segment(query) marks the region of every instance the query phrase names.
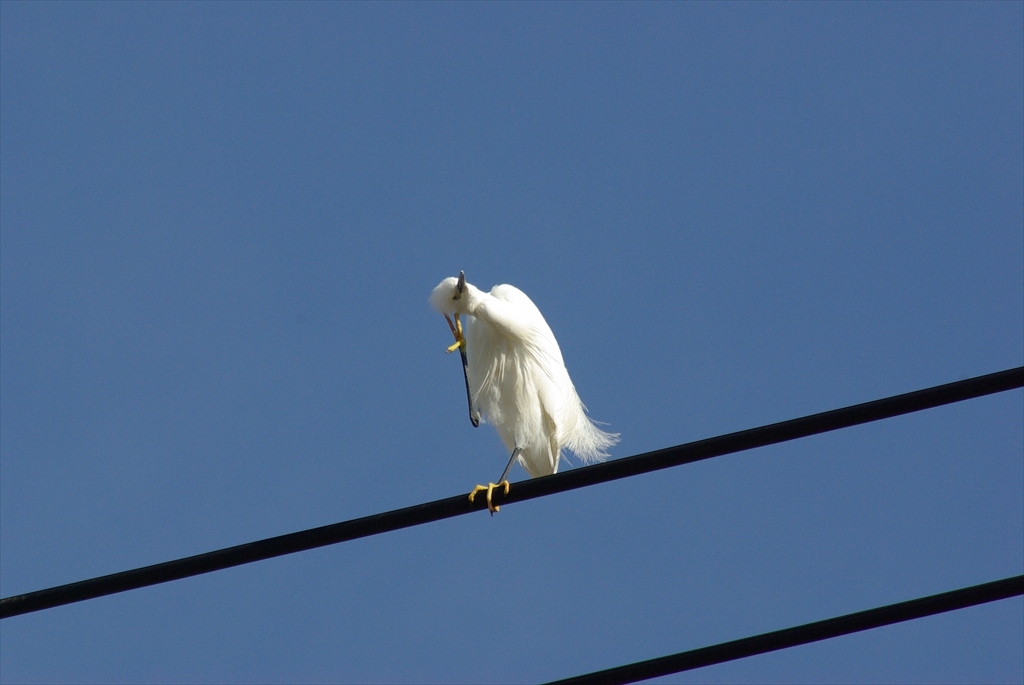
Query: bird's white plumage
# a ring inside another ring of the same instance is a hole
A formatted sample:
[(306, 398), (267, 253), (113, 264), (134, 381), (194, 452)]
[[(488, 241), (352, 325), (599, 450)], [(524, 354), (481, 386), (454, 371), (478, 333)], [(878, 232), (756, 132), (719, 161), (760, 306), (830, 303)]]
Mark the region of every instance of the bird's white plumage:
[(472, 399), (495, 428), (508, 449), (521, 448), (518, 460), (532, 478), (557, 473), (562, 448), (569, 448), (584, 464), (607, 458), (606, 450), (618, 441), (618, 435), (603, 432), (589, 419), (566, 369), (558, 343), (540, 311), (523, 292), (511, 285), (496, 285), (488, 294), (466, 282), (460, 292), (458, 279), (451, 277), (441, 282), (431, 294), (430, 303), (440, 312), (468, 317), (465, 321), (468, 384)]

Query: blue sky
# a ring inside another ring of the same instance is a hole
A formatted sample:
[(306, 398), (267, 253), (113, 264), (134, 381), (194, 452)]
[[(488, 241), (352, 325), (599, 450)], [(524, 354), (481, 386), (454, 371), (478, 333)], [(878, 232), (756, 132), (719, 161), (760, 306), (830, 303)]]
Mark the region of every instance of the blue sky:
[[(590, 415), (622, 434), (616, 458), (1024, 364), (1024, 6), (1020, 3), (624, 4), (120, 4), (0, 3), (0, 20), (0, 593), (16, 594), (457, 494), (498, 475), (508, 456), (492, 427), (471, 428), (447, 324), (425, 301), (434, 285), (462, 269), (477, 287), (514, 283), (545, 313)], [(505, 508), (495, 517), (479, 514), (21, 617), (0, 623), (0, 678), (5, 682), (529, 682), (587, 672), (1024, 572), (1024, 395), (1014, 392)], [(670, 682), (1022, 682), (1024, 603), (1020, 598), (676, 676)]]

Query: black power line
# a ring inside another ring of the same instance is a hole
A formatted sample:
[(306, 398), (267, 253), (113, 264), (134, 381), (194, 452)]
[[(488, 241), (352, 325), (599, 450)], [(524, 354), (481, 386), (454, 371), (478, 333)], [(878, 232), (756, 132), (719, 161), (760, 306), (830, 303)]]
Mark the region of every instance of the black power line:
[[(558, 474), (515, 483), (507, 495), (497, 489), (494, 494), (494, 504), (505, 505), (724, 455), (770, 445), (1018, 388), (1024, 386), (1024, 366), (995, 373), (856, 405), (568, 471)], [(462, 515), (486, 508), (485, 497), (470, 503), (465, 493), (453, 497), (267, 539), (180, 559), (24, 594), (0, 599), (0, 619), (211, 572), (249, 563)]]
[(1017, 596), (1024, 594), (1024, 574), (1014, 577), (859, 612), (728, 642), (557, 681), (549, 685), (611, 685), (635, 682), (739, 659), (950, 611)]

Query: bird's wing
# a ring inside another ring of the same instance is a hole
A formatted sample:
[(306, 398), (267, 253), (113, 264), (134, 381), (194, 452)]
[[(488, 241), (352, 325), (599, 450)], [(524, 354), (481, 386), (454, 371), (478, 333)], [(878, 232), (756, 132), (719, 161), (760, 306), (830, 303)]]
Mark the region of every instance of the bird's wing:
[(495, 317), (500, 311), (502, 319), (506, 320), (511, 324), (502, 331), (521, 342), (532, 357), (546, 370), (553, 365), (565, 367), (558, 343), (550, 327), (537, 307), (527, 295), (514, 286), (504, 284), (493, 287), (490, 292), (491, 298), (488, 302), (488, 313)]
[(492, 287), (489, 294), (495, 298), (510, 302), (525, 300), (533, 304), (527, 295), (514, 286), (507, 284), (500, 284)]
[(512, 286), (504, 285), (493, 288), (491, 292), (484, 295), (473, 312), (473, 316), (487, 324), (498, 334), (511, 340), (522, 341), (530, 336), (538, 321), (543, 322), (543, 318), (533, 303), (520, 291)]

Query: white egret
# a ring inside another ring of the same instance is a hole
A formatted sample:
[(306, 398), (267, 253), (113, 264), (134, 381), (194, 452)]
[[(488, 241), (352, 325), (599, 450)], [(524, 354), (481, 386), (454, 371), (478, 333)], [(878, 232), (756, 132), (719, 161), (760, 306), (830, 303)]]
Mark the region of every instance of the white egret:
[[(457, 277), (446, 278), (433, 291), (429, 300), (432, 306), (445, 315), (456, 341), (447, 352), (459, 349), (462, 358), (471, 423), (478, 427), (482, 411), (487, 421), (493, 425), (511, 454), (508, 464), (497, 484), (479, 485), (469, 495), (471, 502), (479, 491), (487, 491), (488, 507), (492, 514), (499, 509), (491, 501), (494, 487), (503, 487), (506, 495), (509, 491), (508, 472), (517, 460), (531, 477), (555, 474), (558, 469), (562, 448), (568, 448), (584, 463), (600, 461), (608, 456), (605, 450), (618, 442), (619, 435), (603, 432), (590, 420), (570, 378), (556, 339), (538, 308), (523, 292), (511, 285), (496, 285), (487, 293), (466, 282), (464, 272)], [(464, 334), (460, 315), (467, 317)]]

